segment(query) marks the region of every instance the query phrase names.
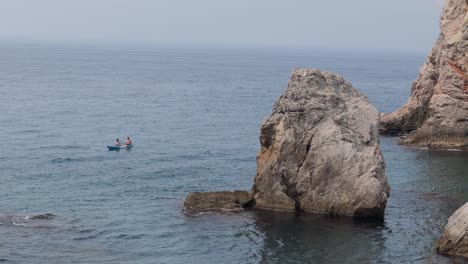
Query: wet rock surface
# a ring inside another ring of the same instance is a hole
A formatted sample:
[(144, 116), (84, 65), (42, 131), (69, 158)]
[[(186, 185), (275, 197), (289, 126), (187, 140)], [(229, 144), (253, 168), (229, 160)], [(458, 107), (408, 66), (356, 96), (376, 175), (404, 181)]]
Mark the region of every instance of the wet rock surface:
[(253, 206), (253, 196), (251, 192), (243, 191), (221, 191), (219, 192), (193, 192), (188, 195), (185, 200), (184, 205), (185, 210), (189, 213), (196, 213), (210, 211), (237, 211), (242, 210), (245, 208), (249, 208)]

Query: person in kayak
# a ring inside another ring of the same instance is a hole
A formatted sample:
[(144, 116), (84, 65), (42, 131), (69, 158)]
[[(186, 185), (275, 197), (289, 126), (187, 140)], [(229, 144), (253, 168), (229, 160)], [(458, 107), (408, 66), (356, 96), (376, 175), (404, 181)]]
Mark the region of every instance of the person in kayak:
[(121, 146), (120, 140), (117, 138), (115, 144), (115, 146)]
[(127, 136), (127, 139), (124, 145), (132, 145), (132, 141), (129, 136), (128, 138)]

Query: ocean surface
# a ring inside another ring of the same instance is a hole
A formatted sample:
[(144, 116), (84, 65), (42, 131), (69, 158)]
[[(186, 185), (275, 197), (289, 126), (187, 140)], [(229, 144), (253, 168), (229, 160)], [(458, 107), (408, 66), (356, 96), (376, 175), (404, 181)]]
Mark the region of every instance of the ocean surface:
[[(185, 196), (192, 191), (250, 189), (255, 175), (259, 130), (262, 120), (270, 114), (274, 102), (284, 90), (292, 70), (297, 67), (310, 67), (337, 72), (366, 94), (380, 111), (393, 111), (404, 104), (425, 54), (375, 51), (206, 49), (69, 46), (0, 44), (0, 207), (0, 263), (7, 263), (361, 263), (468, 263), (463, 260), (444, 257), (434, 253), (434, 246), (449, 216), (468, 199), (468, 153), (419, 150), (398, 145), (394, 137), (381, 137), (381, 143), (387, 166), (386, 172), (392, 189), (383, 223), (356, 221), (350, 218), (253, 211), (237, 214), (204, 214), (196, 216), (185, 215), (182, 209)], [(132, 136), (135, 147), (128, 151), (108, 151), (106, 146), (127, 136)]]

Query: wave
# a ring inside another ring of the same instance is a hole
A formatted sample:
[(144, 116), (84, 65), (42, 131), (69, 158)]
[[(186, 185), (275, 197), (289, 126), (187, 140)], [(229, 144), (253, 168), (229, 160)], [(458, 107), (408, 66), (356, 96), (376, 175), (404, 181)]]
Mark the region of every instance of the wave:
[(58, 164), (71, 162), (75, 162), (96, 161), (102, 161), (107, 158), (104, 156), (93, 156), (91, 157), (83, 157), (73, 158), (69, 157), (63, 158), (55, 158), (50, 161), (51, 163)]
[(77, 158), (72, 158), (68, 157), (66, 158), (56, 158), (51, 160), (51, 163), (61, 163), (70, 162), (77, 161), (81, 161), (81, 159)]
[(94, 232), (97, 230), (93, 229), (86, 229), (79, 231), (79, 233), (84, 235), (77, 237), (73, 238), (73, 240), (77, 241), (93, 239), (101, 237), (108, 234), (110, 232), (107, 230), (102, 231), (98, 232)]
[(121, 234), (117, 235), (110, 238), (117, 239), (122, 239), (129, 240), (140, 239), (146, 236), (145, 234), (127, 235), (129, 234)]
[(33, 134), (42, 132), (40, 130), (32, 129), (23, 129), (25, 130), (20, 130), (13, 132), (16, 134)]
[(42, 146), (38, 148), (43, 149), (58, 149), (62, 150), (77, 149), (87, 149), (87, 147), (75, 145), (59, 145), (55, 146)]

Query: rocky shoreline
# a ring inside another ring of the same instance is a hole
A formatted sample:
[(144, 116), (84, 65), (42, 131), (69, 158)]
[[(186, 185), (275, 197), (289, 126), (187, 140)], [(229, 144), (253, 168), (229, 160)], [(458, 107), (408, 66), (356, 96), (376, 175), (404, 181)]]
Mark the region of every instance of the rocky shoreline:
[(401, 144), (417, 147), (426, 147), (430, 149), (451, 149), (468, 150), (468, 72), (468, 3), (464, 0), (448, 0), (445, 5), (442, 12), (440, 23), (440, 34), (432, 50), (421, 67), (417, 78), (412, 85), (411, 96), (406, 104), (395, 112), (382, 114), (380, 126), (381, 134), (408, 134), (400, 140)]
[[(410, 146), (438, 150), (451, 150), (468, 151), (468, 15), (468, 0), (447, 0), (443, 9), (440, 21), (440, 34), (432, 50), (420, 70), (417, 78), (413, 84), (410, 98), (405, 106), (392, 113), (385, 113), (381, 115), (380, 132), (384, 134), (404, 134), (399, 143)], [(468, 258), (468, 202), (450, 218), (441, 237), (437, 243), (437, 252), (443, 254), (454, 255)]]
[[(241, 211), (245, 209), (279, 210), (293, 212), (306, 212), (376, 219), (382, 219), (390, 192), (390, 188), (385, 175), (385, 163), (379, 145), (379, 134), (402, 135), (401, 144), (423, 148), (443, 150), (468, 150), (468, 26), (468, 0), (447, 0), (441, 18), (441, 33), (433, 49), (427, 58), (412, 86), (411, 96), (407, 104), (395, 112), (380, 114), (367, 98), (339, 75), (314, 69), (298, 69), (293, 72), (287, 88), (274, 105), (272, 113), (263, 123), (260, 130), (260, 150), (257, 155), (257, 171), (251, 191), (190, 193), (183, 204), (188, 213), (211, 211)], [(468, 257), (468, 202), (450, 218), (442, 236), (437, 243), (437, 253)]]

